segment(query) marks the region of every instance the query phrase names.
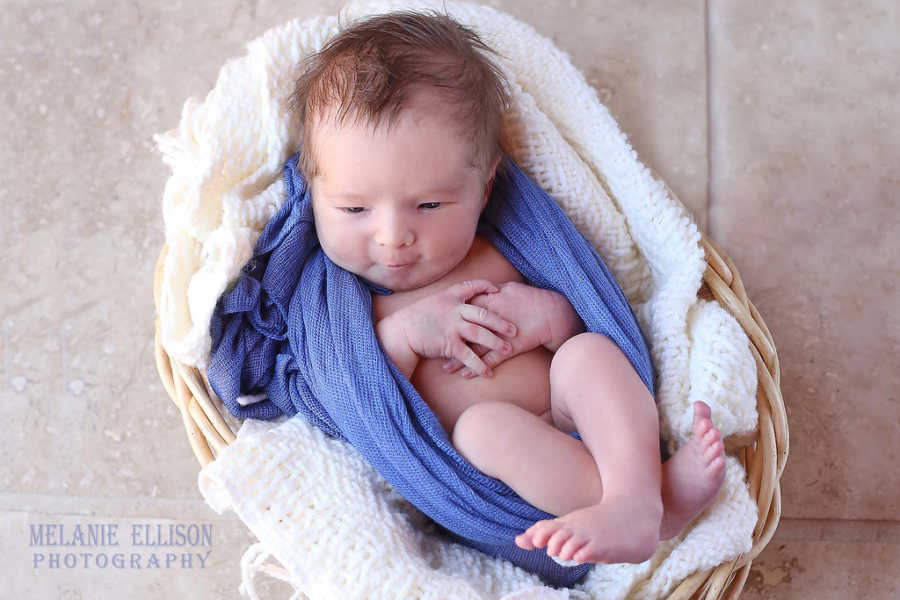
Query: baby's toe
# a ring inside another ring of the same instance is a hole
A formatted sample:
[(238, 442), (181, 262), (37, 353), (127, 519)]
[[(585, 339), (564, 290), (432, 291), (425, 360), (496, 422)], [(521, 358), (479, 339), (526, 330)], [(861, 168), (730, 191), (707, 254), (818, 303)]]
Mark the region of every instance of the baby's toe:
[(558, 558), (562, 560), (571, 560), (574, 555), (582, 548), (587, 545), (589, 540), (586, 536), (575, 534), (568, 539), (563, 545), (558, 554)]
[(703, 439), (704, 436), (709, 433), (713, 426), (711, 420), (707, 419), (702, 419), (700, 420), (695, 420), (693, 430), (693, 437), (696, 439)]
[(704, 461), (707, 465), (711, 464), (713, 460), (723, 455), (724, 451), (724, 446), (721, 441), (717, 441), (707, 448), (703, 455)]
[(708, 447), (717, 441), (721, 438), (719, 431), (714, 427), (713, 427), (702, 436), (702, 442), (705, 447)]
[(708, 471), (712, 477), (717, 477), (724, 472), (725, 464), (725, 460), (724, 456), (715, 457), (708, 467)]
[(531, 550), (536, 549), (532, 541), (532, 537), (529, 533), (524, 533), (516, 536), (515, 541), (516, 545), (524, 550)]
[(589, 541), (577, 551), (574, 554), (572, 559), (581, 563), (589, 562), (596, 563), (606, 562), (596, 544)]
[(693, 403), (694, 416), (695, 422), (702, 419), (709, 419), (711, 416), (711, 410), (709, 406), (705, 403), (701, 401), (697, 401)]
[(541, 548), (547, 545), (548, 541), (554, 533), (558, 530), (562, 523), (555, 520), (545, 520), (539, 522), (532, 527), (532, 542), (535, 547)]
[(572, 537), (572, 531), (567, 528), (561, 528), (556, 531), (553, 534), (547, 542), (547, 554), (553, 556), (558, 556), (563, 545)]

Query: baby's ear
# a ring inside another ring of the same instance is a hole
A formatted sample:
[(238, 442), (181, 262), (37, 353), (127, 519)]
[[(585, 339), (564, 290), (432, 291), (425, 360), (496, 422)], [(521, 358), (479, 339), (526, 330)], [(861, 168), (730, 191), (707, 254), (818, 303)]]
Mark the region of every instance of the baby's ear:
[(487, 183), (485, 187), (481, 210), (483, 211), (490, 197), (495, 178), (495, 175), (492, 175), (490, 179)]
[(482, 209), (485, 207), (491, 193), (494, 182), (495, 181), (497, 168), (501, 159), (501, 155), (499, 153), (492, 161), (488, 172), (490, 173), (490, 178), (485, 188), (485, 192), (482, 204)]
[(498, 168), (498, 166), (502, 159), (502, 153), (498, 152), (493, 158), (490, 165), (489, 171), (491, 175), (490, 181), (492, 185)]

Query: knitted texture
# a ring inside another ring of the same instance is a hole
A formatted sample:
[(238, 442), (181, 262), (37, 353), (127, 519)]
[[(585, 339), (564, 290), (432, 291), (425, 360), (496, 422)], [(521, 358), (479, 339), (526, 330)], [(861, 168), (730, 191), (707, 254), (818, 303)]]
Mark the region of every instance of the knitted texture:
[[(447, 2), (447, 11), (502, 54), (501, 64), (511, 84), (512, 102), (502, 129), (503, 147), (539, 186), (550, 193), (579, 230), (597, 250), (625, 293), (645, 334), (656, 369), (661, 432), (673, 451), (689, 438), (692, 400), (701, 398), (712, 406), (713, 418), (728, 443), (751, 436), (756, 426), (755, 367), (748, 341), (737, 323), (717, 304), (698, 301), (697, 294), (705, 264), (697, 230), (684, 209), (637, 159), (624, 134), (567, 57), (529, 26), (491, 8)], [(657, 598), (665, 594), (688, 573), (729, 560), (750, 549), (757, 515), (738, 460), (728, 457), (725, 484), (712, 505), (676, 539), (661, 545), (654, 558), (640, 565), (596, 565), (576, 588), (555, 596), (533, 576), (507, 562), (441, 539), (416, 510), (404, 502), (356, 452), (297, 418), (277, 425), (267, 421), (264, 438), (256, 421), (246, 421), (236, 441), (201, 473), (201, 490), (217, 511), (231, 506), (289, 572), (295, 586), (310, 598), (449, 597), (529, 597)], [(249, 43), (246, 56), (227, 62), (206, 101), (187, 101), (178, 128), (156, 138), (171, 172), (163, 203), (168, 248), (161, 287), (160, 316), (163, 344), (170, 355), (186, 363), (205, 367), (210, 345), (208, 327), (215, 303), (250, 257), (260, 231), (284, 201), (283, 165), (299, 135), (285, 108), (301, 56), (319, 49), (338, 29), (337, 17), (290, 22)], [(442, 8), (443, 2), (376, 2), (352, 4), (341, 21), (398, 8)], [(322, 479), (321, 469), (334, 476)]]

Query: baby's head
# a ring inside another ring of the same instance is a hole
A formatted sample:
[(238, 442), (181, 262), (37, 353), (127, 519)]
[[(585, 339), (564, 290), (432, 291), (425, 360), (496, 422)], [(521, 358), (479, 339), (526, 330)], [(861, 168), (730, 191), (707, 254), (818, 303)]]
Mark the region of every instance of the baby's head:
[(292, 101), (304, 124), (300, 168), (311, 187), (318, 238), (328, 257), (345, 269), (397, 291), (421, 287), (445, 275), (464, 258), (472, 244), (479, 215), (487, 200), (501, 154), (499, 143), (500, 118), (508, 100), (503, 75), (487, 56), (491, 51), (475, 34), (444, 15), (401, 12), (366, 19), (339, 34), (307, 62), (307, 69), (298, 81)]

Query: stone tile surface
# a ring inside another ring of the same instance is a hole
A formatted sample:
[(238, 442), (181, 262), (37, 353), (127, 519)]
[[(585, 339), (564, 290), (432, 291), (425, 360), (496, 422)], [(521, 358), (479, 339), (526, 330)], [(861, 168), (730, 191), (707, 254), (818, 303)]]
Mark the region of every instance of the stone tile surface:
[(813, 598), (820, 600), (840, 600), (860, 598), (875, 600), (889, 600), (900, 596), (900, 582), (896, 575), (900, 567), (900, 546), (897, 542), (859, 541), (850, 536), (846, 539), (791, 539), (778, 531), (769, 545), (753, 563), (741, 596), (742, 600), (802, 600)]
[(542, 3), (494, 0), (485, 3), (496, 7), (532, 25), (540, 33), (550, 38), (571, 57), (573, 63), (597, 91), (601, 101), (607, 105), (643, 162), (658, 174), (691, 212), (702, 229), (706, 227), (708, 168), (707, 159), (705, 7), (700, 0), (632, 2), (625, 0), (594, 2), (587, 0), (550, 0)]
[[(0, 467), (0, 489), (31, 493), (199, 498), (194, 477), (197, 469), (178, 416), (158, 380), (153, 359), (152, 271), (163, 241), (160, 197), (169, 172), (153, 149), (152, 135), (176, 126), (185, 98), (205, 96), (225, 59), (243, 52), (243, 44), (284, 18), (274, 13), (257, 19), (250, 3), (217, 3), (216, 11), (201, 3), (157, 4), (16, 2), (3, 11), (0, 72), (7, 109), (0, 118), (5, 132), (0, 169), (0, 193), (11, 232), (0, 253), (6, 268), (1, 309), (2, 401), (9, 409), (11, 435), (1, 438), (2, 455), (41, 457), (37, 460), (5, 462)], [(338, 2), (306, 3), (310, 15), (339, 6)]]
[(710, 1), (711, 196), (710, 229), (737, 264), (749, 294), (774, 334), (782, 367), (782, 383), (791, 429), (791, 456), (782, 481), (784, 516), (844, 519), (895, 519), (900, 512), (900, 471), (895, 467), (900, 449), (900, 375), (896, 358), (900, 345), (900, 295), (897, 284), (900, 273), (900, 211), (897, 204), (900, 116), (896, 104), (900, 88), (900, 43), (895, 33), (900, 13), (896, 2), (886, 1), (765, 4)]

